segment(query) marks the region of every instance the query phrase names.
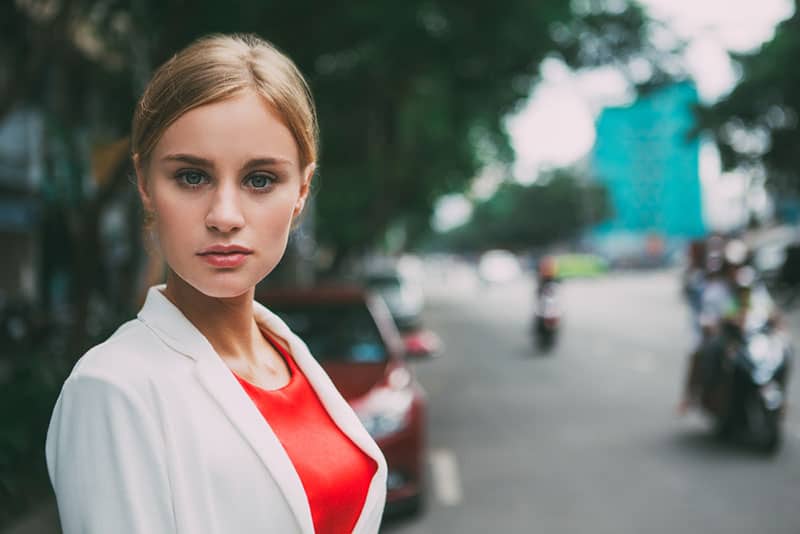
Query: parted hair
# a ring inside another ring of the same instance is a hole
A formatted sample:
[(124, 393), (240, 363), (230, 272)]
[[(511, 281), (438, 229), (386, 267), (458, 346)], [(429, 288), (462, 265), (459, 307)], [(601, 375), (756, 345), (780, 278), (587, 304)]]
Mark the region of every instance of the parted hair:
[(307, 83), (293, 61), (266, 40), (251, 34), (216, 34), (200, 38), (176, 54), (157, 69), (138, 102), (132, 119), (131, 151), (142, 163), (147, 162), (154, 148), (167, 128), (183, 114), (194, 108), (226, 99), (243, 90), (252, 90), (264, 98), (281, 116), (297, 143), (301, 169), (318, 159), (318, 126), (313, 98)]

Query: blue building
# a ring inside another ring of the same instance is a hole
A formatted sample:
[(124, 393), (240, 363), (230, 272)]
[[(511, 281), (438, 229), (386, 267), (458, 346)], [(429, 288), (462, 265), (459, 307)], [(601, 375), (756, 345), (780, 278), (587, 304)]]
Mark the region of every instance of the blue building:
[(657, 236), (668, 242), (705, 235), (699, 174), (699, 140), (687, 138), (694, 124), (692, 108), (699, 100), (693, 83), (683, 82), (660, 89), (641, 98), (630, 106), (604, 109), (597, 122), (597, 139), (592, 156), (592, 170), (596, 179), (607, 187), (614, 213), (612, 218), (594, 229), (593, 235), (596, 240), (609, 242), (615, 238), (633, 240)]

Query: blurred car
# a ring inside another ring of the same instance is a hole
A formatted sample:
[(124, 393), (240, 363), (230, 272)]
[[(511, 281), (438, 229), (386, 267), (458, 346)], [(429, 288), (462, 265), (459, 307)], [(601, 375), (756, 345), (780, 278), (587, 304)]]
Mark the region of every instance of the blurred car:
[(418, 326), (425, 302), (424, 293), (421, 286), (403, 277), (397, 270), (392, 269), (368, 274), (365, 278), (365, 283), (367, 287), (379, 293), (388, 307), (390, 312), (398, 327), (404, 331)]
[(407, 348), (386, 305), (379, 295), (358, 287), (328, 287), (324, 288), (269, 290), (257, 292), (257, 299), (282, 318), (307, 345), (384, 453), (388, 464), (387, 497), (387, 513), (418, 513), (424, 504), (424, 477), (427, 454), (426, 396), (407, 362), (407, 357), (423, 357), (430, 352), (428, 340), (418, 335), (409, 339)]
[(500, 249), (490, 250), (482, 254), (478, 263), (478, 273), (483, 281), (489, 283), (502, 283), (509, 282), (519, 277), (522, 273), (522, 268), (519, 260), (516, 255), (509, 251)]
[(608, 270), (608, 263), (600, 256), (594, 254), (582, 253), (566, 253), (553, 256), (555, 257), (557, 275), (559, 279), (596, 277), (605, 274)]

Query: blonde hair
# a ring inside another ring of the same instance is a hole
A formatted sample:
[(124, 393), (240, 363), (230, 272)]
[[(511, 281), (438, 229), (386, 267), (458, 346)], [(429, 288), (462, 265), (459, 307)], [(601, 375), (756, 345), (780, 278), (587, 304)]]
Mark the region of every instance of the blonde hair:
[(167, 128), (183, 114), (194, 108), (226, 99), (243, 90), (253, 90), (274, 107), (293, 135), (298, 147), (301, 170), (318, 159), (318, 126), (313, 99), (307, 83), (294, 63), (270, 43), (254, 35), (248, 34), (221, 35), (217, 34), (201, 38), (179, 52), (158, 68), (137, 104), (132, 121), (131, 152), (144, 165)]

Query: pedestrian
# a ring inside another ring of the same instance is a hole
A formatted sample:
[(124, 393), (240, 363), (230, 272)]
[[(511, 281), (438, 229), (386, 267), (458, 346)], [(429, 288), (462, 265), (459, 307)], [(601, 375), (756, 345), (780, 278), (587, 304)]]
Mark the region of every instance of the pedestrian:
[(378, 531), (385, 499), (387, 468), (380, 450), (300, 339), (275, 315), (254, 300), (255, 285), (274, 269), (284, 253), (291, 227), (305, 205), (317, 161), (317, 127), (313, 101), (304, 79), (292, 61), (264, 40), (250, 35), (216, 35), (199, 39), (158, 68), (135, 109), (132, 126), (131, 151), (146, 224), (167, 264), (166, 284), (151, 287), (139, 315), (81, 357), (63, 386), (51, 420), (46, 443), (47, 462), (64, 534), (373, 533)]

